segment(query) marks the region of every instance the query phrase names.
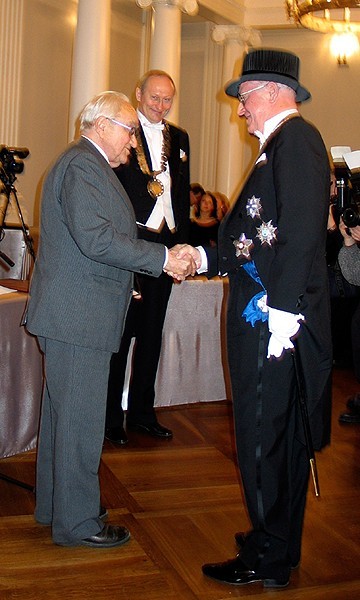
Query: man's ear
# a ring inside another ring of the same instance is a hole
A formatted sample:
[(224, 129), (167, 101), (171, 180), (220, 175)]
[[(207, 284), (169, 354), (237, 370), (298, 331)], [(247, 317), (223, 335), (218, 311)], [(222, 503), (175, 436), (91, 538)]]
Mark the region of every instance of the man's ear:
[(142, 93), (141, 94), (141, 89), (138, 87), (136, 87), (135, 93), (136, 99), (139, 103), (140, 102)]
[(269, 92), (270, 96), (270, 99), (273, 103), (277, 98), (279, 93), (279, 89), (275, 82), (269, 82), (267, 87), (268, 87)]
[(101, 135), (105, 129), (105, 128), (107, 125), (107, 121), (106, 117), (102, 116), (100, 116), (95, 120), (94, 127), (96, 132)]

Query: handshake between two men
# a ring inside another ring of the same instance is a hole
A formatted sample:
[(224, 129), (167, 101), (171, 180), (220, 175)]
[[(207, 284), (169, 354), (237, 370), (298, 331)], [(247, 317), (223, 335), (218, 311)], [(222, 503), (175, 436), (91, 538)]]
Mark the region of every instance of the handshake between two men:
[[(266, 291), (263, 297), (259, 301), (258, 305), (261, 311), (268, 313), (268, 323), (270, 335), (268, 346), (267, 359), (278, 359), (282, 357), (284, 351), (295, 348), (292, 340), (299, 331), (301, 323), (306, 318), (301, 314), (294, 314), (268, 306), (267, 303)], [(168, 261), (163, 270), (170, 276), (179, 281), (183, 280), (189, 275), (194, 276), (199, 269), (203, 271), (207, 270), (207, 266), (203, 262), (203, 254), (199, 249), (187, 244), (178, 244), (169, 250), (169, 254)], [(260, 307), (260, 301), (263, 301), (263, 307)]]
[(201, 259), (201, 255), (199, 250), (187, 244), (177, 244), (168, 250), (168, 260), (163, 270), (170, 276), (179, 281), (183, 280), (189, 275), (194, 276), (196, 272), (200, 267), (202, 263)]

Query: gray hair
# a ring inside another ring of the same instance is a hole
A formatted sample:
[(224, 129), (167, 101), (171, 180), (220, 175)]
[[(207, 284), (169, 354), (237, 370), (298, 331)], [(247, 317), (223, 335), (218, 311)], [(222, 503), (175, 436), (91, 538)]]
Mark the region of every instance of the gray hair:
[(123, 109), (126, 104), (129, 104), (129, 99), (125, 94), (114, 91), (105, 91), (91, 99), (84, 107), (79, 115), (80, 131), (81, 132), (90, 128), (93, 126), (97, 118), (101, 116), (114, 117)]
[(296, 93), (294, 89), (287, 85), (283, 83), (280, 83), (276, 82), (276, 84), (279, 89), (283, 89), (287, 90), (291, 92), (295, 95), (296, 95)]

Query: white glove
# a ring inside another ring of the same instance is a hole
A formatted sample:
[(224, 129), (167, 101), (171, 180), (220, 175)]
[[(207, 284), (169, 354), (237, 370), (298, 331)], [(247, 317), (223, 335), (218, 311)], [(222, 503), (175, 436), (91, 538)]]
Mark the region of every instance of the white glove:
[(267, 358), (274, 356), (275, 358), (279, 358), (285, 349), (295, 348), (290, 338), (294, 336), (298, 331), (300, 327), (300, 322), (306, 318), (301, 314), (295, 314), (268, 307), (269, 316), (268, 321), (268, 325), (271, 335), (269, 340)]

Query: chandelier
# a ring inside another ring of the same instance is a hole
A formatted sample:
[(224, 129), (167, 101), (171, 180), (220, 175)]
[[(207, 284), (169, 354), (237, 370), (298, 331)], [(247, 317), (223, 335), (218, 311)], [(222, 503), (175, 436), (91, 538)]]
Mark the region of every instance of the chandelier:
[(306, 28), (323, 33), (336, 33), (340, 34), (349, 33), (356, 34), (360, 33), (360, 0), (286, 0), (286, 4), (288, 15), (290, 19)]

